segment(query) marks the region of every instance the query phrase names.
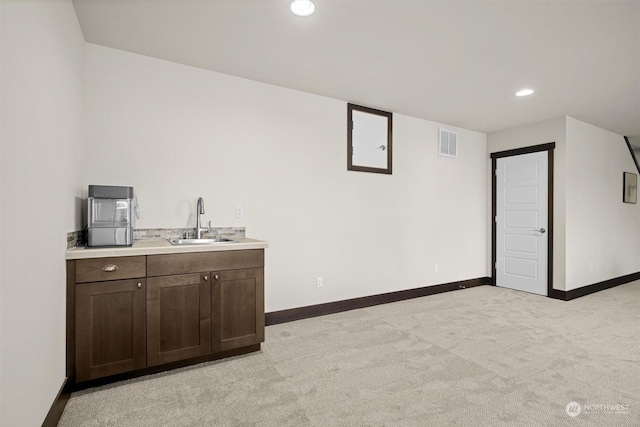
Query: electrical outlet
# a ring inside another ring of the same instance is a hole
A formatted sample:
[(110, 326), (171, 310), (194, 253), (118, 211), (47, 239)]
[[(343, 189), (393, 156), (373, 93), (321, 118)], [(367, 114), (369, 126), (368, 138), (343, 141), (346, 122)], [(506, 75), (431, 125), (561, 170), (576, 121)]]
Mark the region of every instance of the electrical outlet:
[(318, 288), (322, 288), (323, 286), (323, 278), (321, 277), (317, 277), (316, 280), (316, 287)]
[(438, 263), (435, 263), (434, 268), (434, 272), (438, 272), (439, 271), (439, 267)]
[(244, 210), (242, 206), (236, 205), (235, 212), (236, 219), (237, 218), (244, 218)]

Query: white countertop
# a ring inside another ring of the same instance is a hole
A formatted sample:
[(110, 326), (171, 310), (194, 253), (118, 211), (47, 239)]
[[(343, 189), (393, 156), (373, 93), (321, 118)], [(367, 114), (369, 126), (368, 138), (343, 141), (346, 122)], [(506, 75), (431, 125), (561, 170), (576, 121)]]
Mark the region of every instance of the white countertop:
[(94, 258), (115, 257), (147, 255), (199, 252), (224, 251), (236, 250), (259, 249), (268, 248), (268, 242), (246, 238), (237, 238), (234, 242), (200, 245), (171, 245), (166, 239), (160, 240), (135, 242), (132, 247), (87, 248), (83, 247), (75, 248), (66, 251), (65, 260)]

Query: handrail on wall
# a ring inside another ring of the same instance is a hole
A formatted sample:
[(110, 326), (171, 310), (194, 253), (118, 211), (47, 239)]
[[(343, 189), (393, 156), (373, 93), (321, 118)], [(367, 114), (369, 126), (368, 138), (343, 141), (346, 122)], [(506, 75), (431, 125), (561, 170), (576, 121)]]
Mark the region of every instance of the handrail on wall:
[(639, 164), (635, 154), (632, 146), (631, 145), (627, 136), (624, 136), (625, 141), (633, 159), (636, 166), (636, 168), (640, 174), (640, 164)]

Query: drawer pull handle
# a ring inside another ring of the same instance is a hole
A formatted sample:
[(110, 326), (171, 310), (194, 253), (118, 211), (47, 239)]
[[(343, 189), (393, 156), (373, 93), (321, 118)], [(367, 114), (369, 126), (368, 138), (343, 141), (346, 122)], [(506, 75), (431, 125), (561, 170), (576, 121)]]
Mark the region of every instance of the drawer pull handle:
[(118, 269), (117, 265), (113, 264), (109, 264), (111, 265), (106, 265), (101, 269), (105, 272), (114, 272), (118, 270)]

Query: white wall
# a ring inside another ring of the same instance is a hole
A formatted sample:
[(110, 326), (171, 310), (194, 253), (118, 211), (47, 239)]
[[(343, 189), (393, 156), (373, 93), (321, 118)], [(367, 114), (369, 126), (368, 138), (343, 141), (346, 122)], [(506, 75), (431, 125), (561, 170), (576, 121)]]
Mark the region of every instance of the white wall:
[[(137, 227), (181, 227), (194, 225), (195, 200), (202, 195), (207, 209), (203, 219), (217, 226), (246, 225), (248, 236), (269, 241), (271, 247), (266, 250), (266, 311), (271, 311), (486, 276), (486, 135), (458, 128), (461, 154), (456, 160), (437, 157), (437, 123), (394, 114), (393, 176), (346, 171), (346, 102), (251, 81), (90, 44), (86, 45), (86, 184), (133, 185), (139, 196), (142, 216)], [(234, 205), (244, 206), (246, 218), (234, 218)], [(324, 276), (324, 288), (316, 289), (315, 276)], [(439, 263), (439, 273), (434, 273), (434, 263)]]
[[(566, 230), (565, 213), (566, 185), (565, 181), (566, 143), (566, 121), (565, 117), (548, 120), (492, 133), (487, 136), (487, 146), (489, 154), (502, 151), (554, 142), (557, 144), (554, 153), (554, 198), (553, 273), (553, 289), (565, 290), (565, 249), (566, 245), (565, 238)], [(491, 271), (491, 176), (489, 171), (487, 178), (488, 203), (487, 204), (488, 214), (487, 255), (488, 253), (487, 265), (488, 271)], [(491, 172), (491, 158), (487, 155), (487, 169)]]
[(574, 289), (640, 271), (640, 204), (627, 204), (622, 202), (623, 172), (638, 173), (623, 137), (567, 116), (567, 151), (566, 174), (567, 186), (566, 207), (567, 225), (566, 229), (567, 241), (566, 276), (567, 290)]
[(6, 426), (40, 426), (65, 379), (65, 267), (66, 233), (79, 227), (74, 208), (76, 196), (80, 195), (78, 171), (82, 148), (81, 137), (84, 40), (71, 2), (64, 0), (5, 0), (0, 3), (1, 26), (1, 109), (0, 192), (2, 196), (1, 214), (1, 293), (0, 305), (2, 330), (1, 339), (1, 385), (0, 424)]

